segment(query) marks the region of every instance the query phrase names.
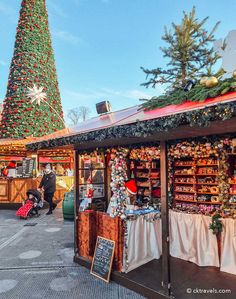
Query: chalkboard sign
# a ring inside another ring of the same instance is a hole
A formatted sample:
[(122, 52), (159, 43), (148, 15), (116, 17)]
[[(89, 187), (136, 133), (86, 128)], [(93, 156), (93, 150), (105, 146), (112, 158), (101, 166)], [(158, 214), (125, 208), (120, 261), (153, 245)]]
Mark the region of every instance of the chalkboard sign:
[(24, 158), (22, 164), (22, 177), (31, 177), (33, 176), (34, 162), (36, 160), (28, 158)]
[(115, 242), (112, 240), (106, 239), (102, 237), (98, 236), (97, 238), (95, 250), (92, 264), (90, 273), (95, 276), (107, 282), (109, 282), (114, 254), (115, 246)]

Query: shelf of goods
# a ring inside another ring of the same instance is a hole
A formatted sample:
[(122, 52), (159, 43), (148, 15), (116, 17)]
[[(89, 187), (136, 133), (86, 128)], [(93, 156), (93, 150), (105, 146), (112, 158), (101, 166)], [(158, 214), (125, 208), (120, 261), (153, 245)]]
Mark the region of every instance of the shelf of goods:
[(159, 198), (160, 196), (160, 163), (159, 159), (151, 160), (153, 161), (148, 161), (134, 160), (132, 159), (130, 163), (130, 175), (132, 180), (133, 178), (136, 182), (138, 195), (143, 194), (143, 196), (148, 197), (149, 197), (149, 201), (152, 198)]
[(187, 202), (199, 204), (221, 204), (219, 201), (219, 190), (217, 178), (219, 170), (219, 164), (217, 158), (212, 157), (207, 159), (196, 159), (192, 158), (175, 160), (173, 165), (174, 169), (174, 201), (181, 202)]

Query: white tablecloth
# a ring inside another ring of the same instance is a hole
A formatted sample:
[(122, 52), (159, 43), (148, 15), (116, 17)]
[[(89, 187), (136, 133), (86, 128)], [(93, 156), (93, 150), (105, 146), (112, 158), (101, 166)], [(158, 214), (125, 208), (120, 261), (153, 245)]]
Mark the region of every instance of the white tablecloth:
[(188, 261), (192, 262), (200, 266), (214, 266), (219, 267), (219, 261), (217, 241), (216, 237), (209, 228), (211, 221), (211, 217), (203, 215), (197, 214), (190, 214), (172, 211), (170, 211), (170, 252), (171, 256), (179, 258)]
[(236, 220), (232, 219), (222, 219), (223, 227), (221, 247), (222, 248), (221, 257), (221, 265), (220, 270), (226, 272), (236, 275)]
[[(154, 259), (159, 259), (161, 255), (162, 246), (161, 231), (161, 220), (157, 219), (152, 222), (148, 221), (153, 218), (154, 214), (149, 214), (144, 216), (140, 216), (135, 220), (127, 220), (127, 232), (128, 230), (127, 243), (128, 247), (126, 253), (124, 256), (124, 267), (123, 271), (128, 272)], [(128, 263), (126, 265), (126, 258), (128, 259)]]
[[(175, 257), (192, 262), (200, 266), (214, 266), (219, 267), (219, 261), (217, 241), (216, 237), (209, 228), (211, 217), (196, 214), (192, 214), (170, 211), (170, 254)], [(127, 239), (127, 249), (124, 248), (124, 266), (123, 271), (128, 272), (154, 259), (159, 259), (162, 253), (162, 242), (161, 219), (158, 219), (153, 222), (149, 222), (144, 218), (153, 218), (153, 214), (149, 214), (145, 216), (140, 216), (135, 220), (127, 220), (127, 227), (128, 234)], [(128, 262), (126, 267), (126, 258)], [(236, 250), (236, 246), (235, 244), (234, 250)]]

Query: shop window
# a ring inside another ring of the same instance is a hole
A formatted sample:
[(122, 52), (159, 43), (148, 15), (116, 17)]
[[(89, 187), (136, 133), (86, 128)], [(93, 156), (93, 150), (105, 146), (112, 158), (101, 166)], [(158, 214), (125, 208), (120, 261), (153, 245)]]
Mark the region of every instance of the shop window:
[(105, 158), (104, 154), (98, 154), (94, 152), (90, 154), (79, 155), (79, 196), (80, 200), (84, 199), (88, 194), (89, 190), (92, 190), (92, 198), (95, 199), (101, 198), (105, 198)]

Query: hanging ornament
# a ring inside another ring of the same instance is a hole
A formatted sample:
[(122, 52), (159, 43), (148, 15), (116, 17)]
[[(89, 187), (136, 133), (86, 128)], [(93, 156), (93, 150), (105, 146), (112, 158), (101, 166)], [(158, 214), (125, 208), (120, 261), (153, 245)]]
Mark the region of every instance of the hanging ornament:
[(235, 77), (236, 79), (236, 70), (234, 70), (232, 75), (234, 79)]
[(201, 78), (199, 83), (201, 84), (199, 85), (206, 85), (206, 81), (210, 78), (206, 76)]
[(43, 91), (44, 88), (43, 87), (39, 87), (39, 89), (34, 83), (33, 88), (28, 88), (27, 94), (27, 98), (29, 98), (30, 99), (32, 104), (35, 102), (38, 105), (40, 105), (42, 100), (43, 101), (46, 100), (47, 96), (48, 95), (44, 92)]
[(205, 83), (206, 87), (210, 88), (215, 87), (218, 83), (218, 79), (216, 77), (212, 76), (213, 77), (209, 77), (206, 81)]

